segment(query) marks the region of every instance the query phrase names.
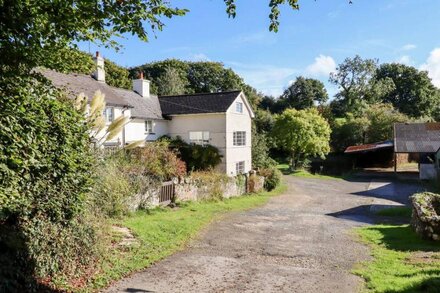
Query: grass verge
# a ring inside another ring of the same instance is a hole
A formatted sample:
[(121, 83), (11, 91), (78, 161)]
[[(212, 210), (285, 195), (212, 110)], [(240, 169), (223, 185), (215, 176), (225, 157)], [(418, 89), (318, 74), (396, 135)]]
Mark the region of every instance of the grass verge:
[(409, 225), (376, 225), (367, 227), (357, 228), (356, 231), (362, 241), (370, 245), (373, 258), (373, 261), (362, 263), (354, 272), (358, 275), (363, 277), (366, 283), (366, 288), (368, 292), (440, 292), (440, 244), (430, 241), (421, 240), (418, 235), (413, 232)]
[(178, 209), (159, 208), (149, 211), (140, 211), (116, 223), (122, 226), (128, 227), (135, 236), (138, 242), (137, 244), (125, 249), (121, 248), (113, 249), (109, 255), (105, 258), (102, 271), (93, 279), (87, 290), (96, 290), (107, 286), (114, 280), (118, 280), (132, 272), (143, 269), (183, 248), (187, 243), (212, 221), (228, 212), (246, 210), (260, 206), (267, 202), (271, 197), (280, 194), (286, 190), (286, 185), (281, 185), (273, 191), (227, 199), (220, 201), (193, 202), (183, 203)]
[(410, 218), (412, 213), (412, 209), (408, 207), (403, 206), (401, 207), (396, 207), (383, 209), (376, 212), (376, 214), (380, 216), (393, 217), (401, 217)]
[(300, 170), (290, 171), (289, 165), (287, 164), (278, 164), (277, 167), (284, 175), (289, 175), (306, 178), (322, 179), (326, 180), (343, 179), (343, 176), (333, 176), (317, 174), (313, 174), (306, 170)]

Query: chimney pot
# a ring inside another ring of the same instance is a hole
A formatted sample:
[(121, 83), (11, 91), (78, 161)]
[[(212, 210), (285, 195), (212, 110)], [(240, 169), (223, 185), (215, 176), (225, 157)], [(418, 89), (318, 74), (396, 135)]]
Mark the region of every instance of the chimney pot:
[(139, 79), (144, 79), (143, 71), (140, 71), (139, 74)]

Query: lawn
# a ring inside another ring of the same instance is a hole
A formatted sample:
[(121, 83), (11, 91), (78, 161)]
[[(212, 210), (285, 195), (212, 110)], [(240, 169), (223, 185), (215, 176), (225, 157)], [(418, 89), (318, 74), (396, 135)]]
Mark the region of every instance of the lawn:
[(118, 280), (132, 272), (143, 269), (181, 249), (205, 227), (211, 222), (228, 212), (241, 211), (261, 206), (273, 196), (280, 194), (285, 191), (287, 186), (283, 185), (270, 192), (265, 192), (258, 194), (238, 197), (221, 201), (215, 201), (183, 203), (176, 209), (160, 208), (149, 211), (140, 211), (116, 223), (121, 226), (128, 227), (137, 239), (138, 244), (126, 249), (113, 249), (105, 259), (102, 270), (92, 281), (87, 290), (106, 287), (113, 280)]
[(289, 175), (306, 178), (311, 178), (328, 180), (330, 179), (334, 180), (335, 179), (343, 179), (343, 176), (333, 176), (317, 174), (313, 174), (306, 170), (301, 169), (301, 170), (290, 171), (289, 169), (289, 165), (287, 164), (278, 164), (277, 167), (284, 175)]
[(376, 214), (380, 216), (395, 217), (401, 217), (410, 218), (412, 213), (412, 209), (408, 207), (404, 206), (400, 206), (398, 207), (388, 208), (377, 211)]
[[(440, 292), (440, 243), (422, 240), (414, 233), (409, 225), (376, 225), (367, 227), (357, 228), (356, 231), (362, 241), (370, 245), (373, 260), (359, 265), (359, 266), (354, 272), (365, 279), (367, 292)], [(398, 212), (395, 210), (388, 213), (388, 215), (394, 214), (401, 215), (408, 212), (400, 208)]]

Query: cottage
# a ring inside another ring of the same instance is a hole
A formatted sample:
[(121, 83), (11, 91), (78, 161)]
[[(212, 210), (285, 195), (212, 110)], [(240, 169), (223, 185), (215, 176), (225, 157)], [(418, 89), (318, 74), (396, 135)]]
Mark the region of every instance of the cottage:
[(251, 152), (251, 121), (254, 116), (252, 109), (246, 97), (242, 91), (234, 91), (158, 97), (150, 93), (150, 82), (140, 75), (138, 79), (133, 80), (133, 90), (129, 90), (112, 87), (105, 83), (105, 75), (104, 60), (98, 51), (95, 58), (97, 68), (92, 76), (80, 74), (63, 74), (49, 69), (42, 72), (56, 86), (66, 90), (70, 97), (75, 97), (81, 93), (85, 93), (90, 99), (98, 89), (105, 94), (106, 108), (104, 112), (107, 124), (122, 115), (130, 118), (130, 121), (116, 138), (109, 142), (105, 146), (122, 146), (137, 140), (153, 141), (164, 135), (175, 137), (179, 136), (188, 143), (210, 144), (218, 148), (223, 158), (218, 170), (232, 176), (250, 171), (252, 167)]

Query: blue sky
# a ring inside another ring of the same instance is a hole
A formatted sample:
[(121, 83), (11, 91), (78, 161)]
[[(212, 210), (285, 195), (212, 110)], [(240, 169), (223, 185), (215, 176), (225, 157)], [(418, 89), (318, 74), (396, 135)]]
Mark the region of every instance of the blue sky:
[[(302, 75), (316, 78), (324, 81), (331, 96), (337, 90), (327, 82), (329, 72), (333, 71), (336, 65), (346, 58), (358, 54), (365, 58), (377, 58), (382, 62), (400, 62), (428, 70), (436, 85), (440, 87), (440, 0), (356, 0), (350, 5), (347, 0), (300, 0), (301, 11), (294, 11), (285, 6), (282, 10), (280, 31), (276, 33), (268, 31), (269, 0), (237, 0), (237, 16), (234, 20), (227, 17), (223, 0), (170, 0), (173, 5), (190, 9), (186, 16), (165, 20), (166, 26), (163, 32), (156, 32), (156, 39), (152, 36), (148, 44), (130, 36), (120, 42), (125, 46), (119, 53), (90, 44), (90, 52), (100, 50), (104, 56), (124, 66), (133, 66), (168, 58), (175, 58), (194, 61), (201, 60), (219, 61), (236, 71), (248, 83), (266, 94), (279, 95), (297, 75)], [(80, 44), (83, 50), (89, 51), (89, 44)]]

